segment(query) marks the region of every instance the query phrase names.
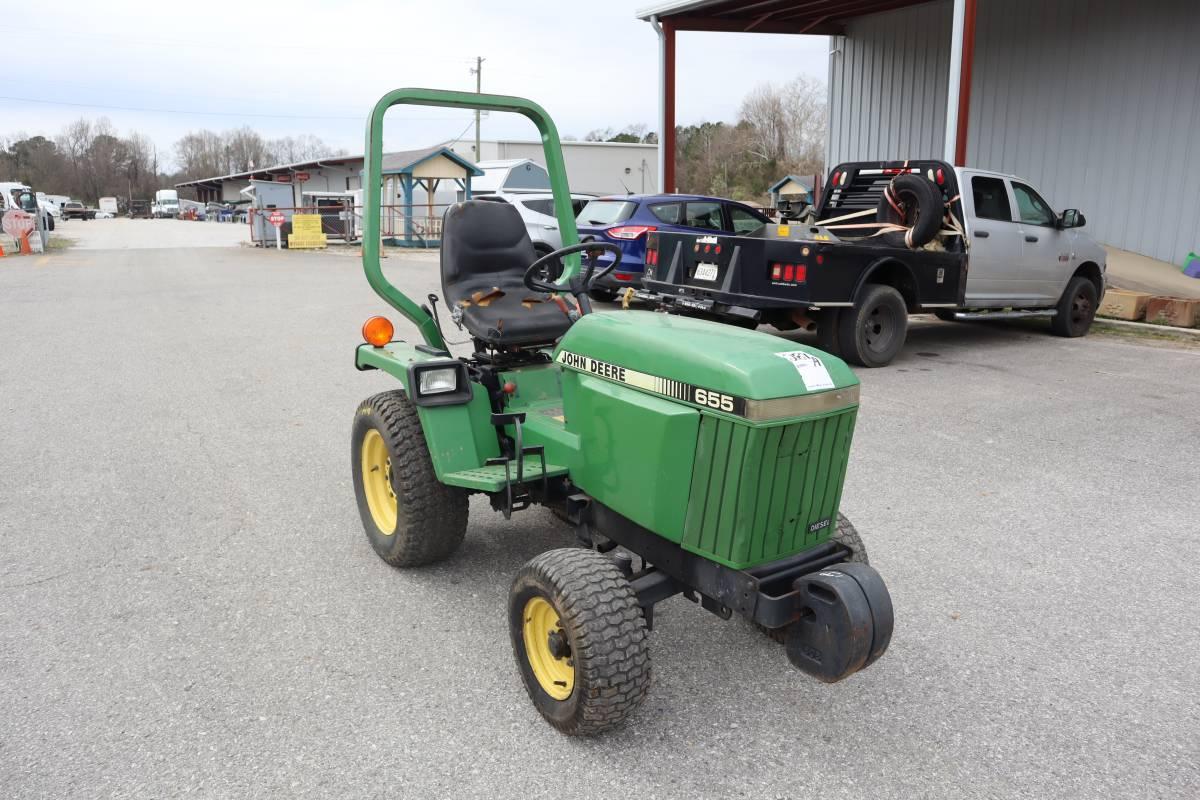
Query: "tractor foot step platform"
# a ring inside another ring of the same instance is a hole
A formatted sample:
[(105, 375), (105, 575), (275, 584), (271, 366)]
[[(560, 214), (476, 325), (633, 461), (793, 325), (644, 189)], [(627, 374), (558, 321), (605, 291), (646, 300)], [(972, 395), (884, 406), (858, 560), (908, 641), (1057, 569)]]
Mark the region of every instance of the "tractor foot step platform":
[[(515, 476), (511, 466), (507, 472), (504, 464), (492, 464), (448, 473), (443, 476), (443, 484), (490, 493), (504, 491), (510, 478)], [(523, 478), (525, 482), (542, 480), (543, 472), (540, 463), (528, 461), (524, 464)], [(545, 478), (564, 476), (568, 473), (568, 468), (546, 463)]]

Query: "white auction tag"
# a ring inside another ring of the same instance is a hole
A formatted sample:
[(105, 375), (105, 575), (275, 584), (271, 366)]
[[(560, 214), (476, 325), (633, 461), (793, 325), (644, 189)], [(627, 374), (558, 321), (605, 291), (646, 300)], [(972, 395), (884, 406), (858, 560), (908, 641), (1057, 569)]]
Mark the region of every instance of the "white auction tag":
[(825, 365), (818, 357), (802, 351), (776, 352), (779, 357), (786, 359), (795, 366), (807, 390), (811, 391), (835, 388), (835, 385)]

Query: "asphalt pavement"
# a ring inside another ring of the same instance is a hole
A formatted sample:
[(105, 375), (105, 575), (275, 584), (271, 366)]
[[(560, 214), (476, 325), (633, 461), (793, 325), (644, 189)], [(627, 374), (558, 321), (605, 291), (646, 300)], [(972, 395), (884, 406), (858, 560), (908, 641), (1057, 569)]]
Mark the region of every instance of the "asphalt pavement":
[[(1200, 621), (1200, 509), (1196, 488), (1200, 465), (1200, 351), (1104, 336), (1059, 340), (1030, 325), (917, 323), (905, 352), (890, 368), (860, 371), (863, 399), (843, 504), (892, 591), (898, 624), (890, 650), (873, 668), (829, 687), (791, 670), (781, 648), (739, 620), (724, 622), (678, 597), (659, 607), (651, 640), (653, 684), (649, 699), (627, 727), (596, 740), (567, 739), (542, 722), (524, 694), (508, 642), (504, 599), (521, 563), (572, 538), (552, 515), (536, 508), (506, 522), (476, 497), (465, 544), (452, 560), (432, 568), (399, 572), (376, 558), (361, 530), (350, 480), (350, 426), (357, 402), (395, 384), (382, 374), (355, 372), (352, 355), (363, 319), (383, 310), (352, 256), (181, 246), (170, 249), (73, 250), (0, 263), (0, 798), (543, 798), (1195, 798), (1200, 790)], [(420, 297), (437, 286), (434, 256), (388, 258), (387, 274)]]

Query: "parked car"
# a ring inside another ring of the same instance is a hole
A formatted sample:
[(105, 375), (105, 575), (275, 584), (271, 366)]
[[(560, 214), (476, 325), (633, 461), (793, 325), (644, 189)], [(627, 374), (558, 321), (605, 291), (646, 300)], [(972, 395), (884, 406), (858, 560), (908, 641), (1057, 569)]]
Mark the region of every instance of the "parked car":
[(655, 234), (649, 238), (650, 267), (645, 276), (645, 298), (673, 311), (751, 326), (766, 322), (784, 330), (816, 325), (820, 347), (860, 366), (875, 367), (889, 363), (904, 345), (909, 313), (931, 312), (943, 320), (987, 320), (1032, 317), (1050, 318), (1050, 331), (1066, 338), (1086, 335), (1106, 285), (1106, 252), (1081, 229), (1087, 222), (1077, 208), (1056, 213), (1030, 181), (1014, 176), (948, 165), (940, 161), (841, 163), (831, 172), (812, 223), (774, 224), (751, 236)]
[(87, 220), (95, 218), (96, 210), (85, 207), (81, 203), (74, 201), (69, 201), (62, 206), (62, 215), (64, 220), (77, 219)]
[[(553, 193), (495, 192), (476, 196), (472, 199), (506, 202), (514, 206), (520, 214), (539, 257), (562, 248), (562, 240), (553, 206)], [(573, 210), (576, 215), (596, 196), (585, 194), (571, 194)]]
[(131, 199), (128, 214), (131, 219), (138, 218), (151, 218), (152, 214), (150, 201), (141, 199)]
[(115, 218), (116, 214), (104, 210), (96, 211), (92, 218), (95, 219), (111, 219)]
[[(769, 223), (770, 219), (761, 212), (736, 201), (708, 196), (667, 194), (614, 196), (597, 198), (588, 203), (576, 218), (581, 241), (599, 240), (619, 245), (622, 250), (622, 258), (618, 269), (601, 279), (591, 294), (598, 299), (612, 299), (618, 291), (628, 287), (640, 287), (645, 266), (646, 235), (656, 231), (701, 234), (716, 233), (742, 235), (753, 233)], [(598, 270), (612, 262), (612, 256), (601, 256), (598, 260)]]

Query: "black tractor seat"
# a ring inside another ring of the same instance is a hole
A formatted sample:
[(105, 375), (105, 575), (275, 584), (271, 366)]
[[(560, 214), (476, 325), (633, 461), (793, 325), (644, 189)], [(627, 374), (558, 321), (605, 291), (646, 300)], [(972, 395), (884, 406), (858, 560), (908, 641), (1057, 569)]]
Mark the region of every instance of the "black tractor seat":
[(518, 211), (506, 202), (467, 201), (452, 205), (445, 213), (441, 251), (441, 272), (443, 295), (452, 312), (461, 311), (461, 321), (472, 336), (495, 348), (554, 344), (572, 324), (565, 310), (574, 309), (573, 301), (560, 297), (557, 302), (548, 295), (530, 290), (524, 284), (524, 272), (538, 258)]

